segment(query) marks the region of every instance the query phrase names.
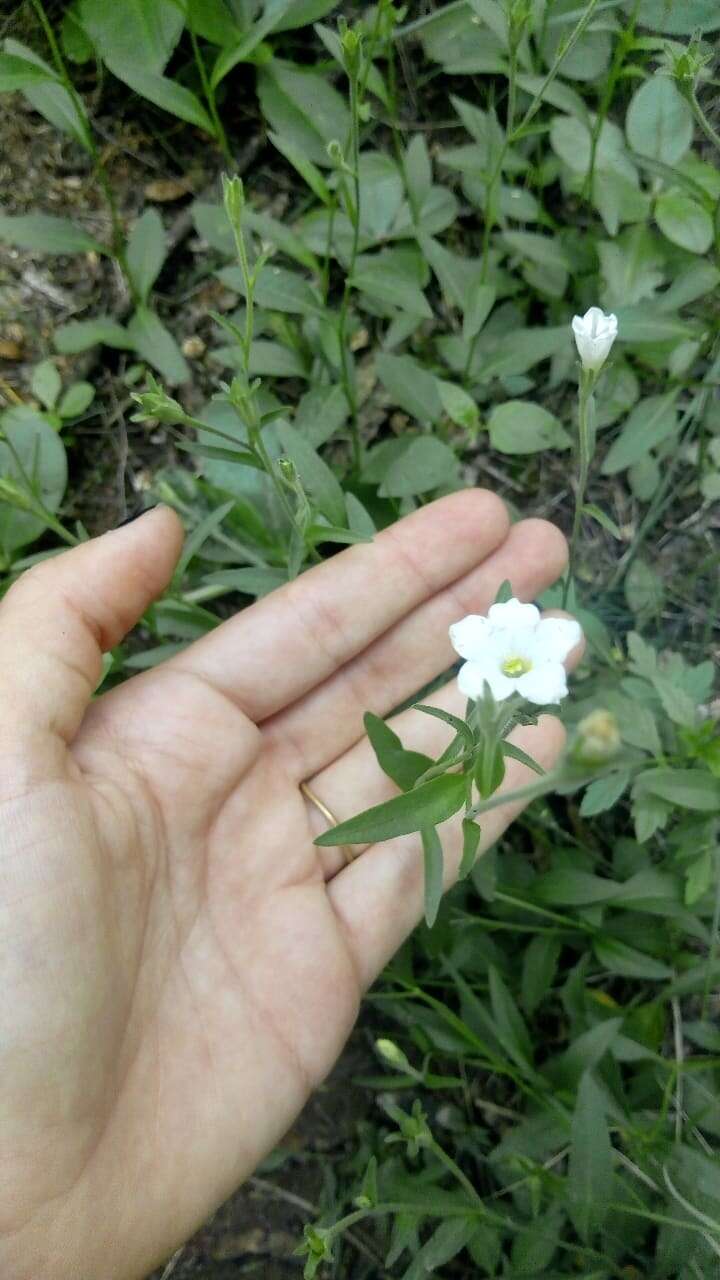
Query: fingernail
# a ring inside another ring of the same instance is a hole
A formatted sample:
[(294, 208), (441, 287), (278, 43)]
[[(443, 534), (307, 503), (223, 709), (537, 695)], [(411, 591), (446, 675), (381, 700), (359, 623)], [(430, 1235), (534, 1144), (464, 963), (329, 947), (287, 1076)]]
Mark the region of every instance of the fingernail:
[(127, 516), (116, 525), (115, 528), (120, 528), (130, 524), (158, 506), (160, 504), (152, 504), (141, 509)]

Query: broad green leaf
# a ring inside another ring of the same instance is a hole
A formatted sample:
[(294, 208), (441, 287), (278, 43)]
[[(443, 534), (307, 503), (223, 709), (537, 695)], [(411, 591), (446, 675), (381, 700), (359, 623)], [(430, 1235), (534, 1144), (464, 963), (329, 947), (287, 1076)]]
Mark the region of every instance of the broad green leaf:
[(694, 254), (705, 254), (713, 244), (714, 234), (713, 220), (710, 213), (697, 202), (679, 189), (675, 188), (660, 195), (655, 203), (655, 218), (663, 234), (674, 244)]
[(332, 199), (330, 191), (320, 170), (305, 154), (301, 146), (297, 146), (285, 135), (270, 131), (268, 135), (269, 139), (280, 153), (287, 159), (322, 203), (329, 205)]
[(489, 316), (495, 303), (496, 295), (496, 288), (492, 285), (473, 285), (469, 297), (466, 297), (463, 308), (463, 328), (462, 333), (463, 339), (467, 342), (480, 332)]
[(315, 843), (322, 846), (352, 843), (372, 843), (419, 831), (425, 827), (437, 825), (445, 821), (461, 808), (465, 799), (465, 780), (461, 774), (445, 774), (423, 784), (412, 791), (394, 798), (340, 824), (316, 839)]
[(56, 128), (75, 139), (89, 154), (92, 150), (89, 123), (82, 101), (75, 98), (63, 85), (56, 82), (56, 75), (52, 68), (30, 48), (11, 38), (7, 38), (4, 43), (5, 54), (16, 56), (45, 71), (46, 77), (25, 85), (23, 92), (25, 97), (35, 109)]
[(277, 433), (283, 449), (295, 466), (303, 486), (322, 513), (332, 524), (342, 527), (345, 523), (345, 507), (343, 491), (338, 479), (309, 442), (297, 429), (284, 420), (277, 424)]
[(104, 61), (114, 70), (113, 63), (117, 61), (129, 65), (141, 66), (159, 73), (167, 62), (176, 44), (184, 25), (183, 5), (170, 0), (123, 0), (122, 4), (108, 3), (108, 0), (80, 0), (78, 11), (79, 19)]
[[(325, 314), (325, 310), (315, 290), (309, 282), (297, 273), (271, 263), (264, 266), (258, 274), (254, 295), (256, 304), (264, 309), (292, 314), (320, 316)], [(245, 296), (245, 283), (240, 267), (232, 266), (221, 270), (218, 274), (223, 283)]]
[(444, 411), (452, 421), (472, 434), (476, 435), (479, 425), (479, 410), (476, 402), (463, 388), (454, 383), (448, 382), (437, 378), (436, 385)]
[(673, 969), (654, 958), (612, 937), (596, 935), (593, 941), (593, 947), (598, 961), (609, 971), (626, 977), (659, 981), (674, 977)]
[(690, 697), (688, 693), (668, 676), (658, 673), (653, 678), (653, 684), (666, 713), (674, 723), (686, 728), (692, 728), (696, 725), (698, 718), (698, 712), (695, 701)]
[(657, 72), (634, 93), (628, 109), (626, 119), (626, 130), (629, 144), (636, 153), (653, 158), (671, 166), (676, 164), (688, 150), (692, 142), (694, 127), (691, 107), (679, 91), (670, 77), (661, 72)]
[(649, 793), (671, 804), (685, 808), (702, 812), (715, 812), (720, 810), (720, 780), (708, 772), (698, 769), (682, 769), (658, 768), (640, 774), (635, 780), (635, 789), (638, 794)]
[(314, 71), (308, 71), (291, 63), (274, 59), (259, 72), (258, 90), (262, 111), (271, 128), (298, 153), (302, 154), (315, 164), (325, 168), (331, 164), (326, 150), (328, 142), (335, 140), (344, 143), (349, 134), (349, 112), (344, 98), (324, 77)]
[(652, 396), (640, 401), (632, 410), (621, 431), (608, 451), (602, 465), (603, 474), (612, 475), (634, 464), (664, 440), (676, 433), (679, 427), (679, 420), (676, 406), (677, 392), (673, 391), (661, 396)]
[(52, 72), (20, 56), (7, 53), (0, 53), (0, 92), (11, 92), (28, 87), (43, 81), (57, 82), (56, 78)]
[(46, 254), (73, 254), (91, 251), (106, 254), (108, 251), (106, 247), (82, 229), (77, 227), (68, 219), (40, 213), (32, 213), (24, 215), (14, 215), (0, 214), (0, 238), (11, 244), (27, 249), (40, 251)]
[(116, 321), (106, 315), (83, 321), (71, 321), (57, 328), (54, 333), (54, 345), (61, 354), (77, 354), (99, 344), (103, 344), (118, 349), (132, 349), (133, 341), (126, 329)]
[(193, 30), (195, 34), (212, 43), (224, 47), (237, 43), (241, 36), (241, 29), (224, 0), (187, 0), (187, 26)]
[[(25, 489), (23, 472), (37, 492), (44, 506), (52, 513), (56, 513), (60, 507), (67, 483), (67, 463), (65, 449), (56, 430), (41, 414), (28, 406), (20, 405), (6, 410), (0, 417), (0, 430), (13, 449), (0, 438), (0, 478), (10, 480)], [(37, 539), (46, 526), (42, 518), (17, 509), (0, 499), (0, 547), (6, 555)]]
[[(592, 157), (592, 135), (590, 125), (573, 116), (560, 115), (554, 118), (551, 125), (550, 140), (552, 148), (572, 173), (585, 176), (589, 169)], [(595, 155), (595, 169), (599, 172), (609, 171), (625, 177), (631, 182), (635, 182), (637, 177), (635, 168), (627, 154), (623, 132), (610, 121), (605, 120), (600, 128)]]
[(533, 1062), (533, 1048), (531, 1039), (524, 1021), (511, 993), (496, 968), (491, 965), (489, 969), (489, 982), (491, 1003), (496, 1033), (505, 1050), (520, 1067), (527, 1068)]
[(561, 947), (559, 939), (554, 934), (540, 934), (532, 939), (524, 954), (521, 986), (523, 1007), (528, 1016), (532, 1016), (550, 989), (556, 976)]
[(174, 338), (155, 313), (142, 305), (136, 311), (128, 325), (128, 332), (134, 348), (143, 359), (162, 374), (163, 378), (172, 386), (188, 381), (190, 377), (190, 370)]
[(161, 216), (153, 209), (146, 209), (128, 236), (126, 252), (128, 269), (134, 286), (141, 301), (146, 304), (152, 287), (165, 259), (166, 251), (166, 238)]
[(436, 422), (442, 416), (442, 405), (434, 378), (420, 363), (409, 356), (398, 356), (382, 353), (376, 359), (376, 370), (381, 382), (389, 393), (393, 402), (404, 409), (420, 422)]
[(639, 22), (653, 31), (673, 35), (691, 35), (697, 30), (707, 33), (720, 29), (720, 14), (715, 0), (641, 0), (637, 16)]
[(289, 3), (283, 5), (282, 15), (276, 20), (273, 30), (277, 32), (300, 28), (316, 22), (338, 7), (338, 0), (289, 0)]
[[(251, 344), (250, 355), (250, 372), (255, 376), (271, 376), (291, 378), (295, 377), (306, 378), (308, 373), (302, 358), (295, 350), (278, 342), (257, 339)], [(236, 360), (238, 353), (236, 348), (235, 353)]]
[(425, 921), (428, 927), (432, 927), (436, 919), (443, 892), (443, 852), (441, 842), (435, 826), (424, 826), (421, 832), (424, 863), (424, 907)]
[(589, 1030), (578, 1035), (571, 1043), (567, 1050), (549, 1063), (546, 1069), (550, 1079), (559, 1086), (566, 1088), (574, 1088), (578, 1083), (583, 1073), (594, 1068), (600, 1062), (615, 1042), (622, 1026), (622, 1018), (616, 1017), (600, 1022)]
[[(630, 326), (622, 324), (621, 309), (627, 309), (654, 296), (663, 280), (663, 261), (657, 237), (652, 234), (644, 224), (625, 228), (612, 242), (602, 241), (597, 244), (605, 286), (602, 293), (602, 302), (608, 308), (618, 312), (619, 332), (622, 341), (633, 341)], [(648, 324), (653, 318), (646, 307), (637, 307), (637, 316), (642, 323), (643, 335), (648, 332)], [(644, 335), (643, 341), (655, 340)]]
[(55, 406), (61, 390), (61, 379), (57, 369), (52, 360), (48, 359), (39, 363), (34, 369), (31, 384), (31, 389), (34, 396), (39, 399), (46, 409), (52, 410)]
[(581, 817), (591, 817), (606, 811), (614, 806), (619, 800), (629, 784), (631, 777), (630, 770), (619, 770), (590, 783), (584, 794), (580, 809)]
[(162, 109), (190, 124), (195, 125), (210, 136), (214, 136), (215, 127), (211, 118), (199, 98), (191, 91), (176, 81), (160, 74), (141, 63), (113, 59), (109, 65), (114, 75), (138, 94)]
[(350, 281), (356, 289), (381, 303), (396, 307), (420, 318), (431, 319), (433, 313), (419, 285), (403, 271), (399, 267), (397, 260), (382, 252), (374, 258), (364, 254), (359, 260)]
[(458, 479), (458, 463), (455, 455), (448, 445), (434, 436), (421, 436), (413, 439), (398, 459), (389, 466), (378, 489), (381, 496), (399, 498), (408, 497), (442, 488), (456, 486)]
[(364, 727), (379, 764), (385, 774), (403, 791), (410, 791), (419, 778), (433, 763), (431, 758), (421, 753), (404, 749), (399, 737), (385, 721), (368, 711), (364, 717)]
[(59, 401), (58, 411), (62, 419), (77, 417), (85, 412), (95, 397), (95, 388), (89, 383), (82, 380), (69, 386)]
[(513, 253), (532, 264), (537, 272), (531, 277), (526, 271), (526, 279), (544, 292), (560, 297), (564, 294), (568, 279), (569, 261), (560, 243), (556, 238), (531, 232), (517, 231), (504, 231), (503, 239)]
[(530, 887), (533, 899), (558, 907), (587, 905), (599, 902), (610, 901), (621, 892), (621, 886), (615, 881), (596, 876), (582, 870), (566, 867), (550, 871), (536, 878)]
[(572, 1124), (567, 1183), (567, 1195), (568, 1209), (576, 1229), (582, 1240), (588, 1242), (601, 1230), (609, 1212), (614, 1180), (612, 1147), (605, 1112), (605, 1104), (603, 1095), (590, 1073), (586, 1071), (580, 1083)]
[(546, 409), (530, 401), (510, 400), (493, 408), (488, 422), (491, 444), (501, 452), (509, 454), (525, 454), (537, 452), (550, 448), (569, 448), (570, 438), (555, 416)]
[(650, 214), (651, 202), (649, 194), (642, 190), (637, 179), (630, 179), (626, 173), (618, 173), (606, 168), (595, 172), (593, 176), (592, 195), (594, 204), (601, 216), (609, 234), (614, 237), (622, 224), (630, 222), (646, 222)]
[(637, 558), (633, 563), (627, 573), (624, 585), (624, 593), (627, 602), (635, 616), (648, 618), (658, 616), (665, 602), (665, 585), (662, 576), (643, 559)]

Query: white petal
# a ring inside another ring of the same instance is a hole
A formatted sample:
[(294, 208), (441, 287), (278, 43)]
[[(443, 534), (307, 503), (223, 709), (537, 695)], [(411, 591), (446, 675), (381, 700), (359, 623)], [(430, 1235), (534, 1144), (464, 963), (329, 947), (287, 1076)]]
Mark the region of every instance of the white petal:
[(473, 659), (482, 655), (485, 649), (491, 628), (487, 618), (479, 615), (468, 615), (449, 627), (449, 636), (454, 649), (462, 658)]
[(505, 630), (525, 628), (536, 626), (540, 618), (540, 613), (535, 605), (522, 603), (513, 597), (507, 602), (493, 604), (488, 611), (488, 617), (493, 626)]
[(496, 700), (501, 701), (511, 695), (516, 689), (518, 682), (504, 675), (496, 662), (466, 662), (460, 669), (458, 676), (458, 688), (463, 695), (469, 698), (478, 698), (482, 696), (484, 684), (488, 683)]
[(558, 702), (567, 695), (567, 682), (565, 669), (560, 662), (544, 662), (534, 667), (514, 682), (519, 693), (528, 700), (538, 705), (548, 705)]
[(571, 651), (582, 640), (582, 630), (579, 624), (574, 619), (554, 618), (546, 618), (541, 621), (533, 637), (533, 650), (539, 661), (546, 661), (563, 662)]

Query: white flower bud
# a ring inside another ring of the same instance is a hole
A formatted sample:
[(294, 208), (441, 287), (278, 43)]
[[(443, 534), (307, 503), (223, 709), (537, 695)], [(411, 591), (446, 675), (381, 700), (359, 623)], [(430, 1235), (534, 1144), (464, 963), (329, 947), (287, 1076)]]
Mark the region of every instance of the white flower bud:
[(584, 369), (597, 373), (605, 362), (618, 334), (618, 320), (615, 314), (606, 315), (599, 307), (592, 307), (582, 316), (575, 316), (572, 321), (572, 328), (578, 352)]

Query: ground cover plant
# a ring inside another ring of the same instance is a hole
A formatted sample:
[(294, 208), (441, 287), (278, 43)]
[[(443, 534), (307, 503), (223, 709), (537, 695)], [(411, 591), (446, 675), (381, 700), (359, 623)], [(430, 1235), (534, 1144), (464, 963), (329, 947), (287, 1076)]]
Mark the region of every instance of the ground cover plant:
[[(105, 687), (164, 660), (239, 608), (436, 496), (473, 483), (496, 488), (514, 514), (553, 518), (571, 538), (570, 570), (539, 603), (568, 609), (582, 622), (588, 649), (561, 709), (571, 744), (557, 778), (532, 777), (535, 802), (498, 849), (474, 863), (478, 827), (504, 772), (508, 716), (535, 714), (482, 679), (439, 761), (413, 759), (384, 720), (368, 716), (367, 734), (400, 795), (371, 821), (423, 831), (427, 920), (370, 995), (351, 1060), (358, 1115), (324, 1156), (288, 1142), (261, 1171), (255, 1187), (292, 1205), (294, 1238), (281, 1256), (246, 1235), (218, 1260), (191, 1245), (164, 1274), (372, 1277), (474, 1276), (698, 1279), (720, 1267), (720, 926), (717, 499), (720, 495), (720, 139), (717, 0), (453, 0), (446, 4), (356, 6), (316, 0), (134, 0), (121, 8), (101, 0), (28, 1), (4, 22), (0, 69), (6, 139), (31, 138), (32, 175), (6, 146), (0, 289), (0, 572), (3, 591), (27, 565), (157, 499), (180, 511), (189, 535), (170, 591), (106, 662)], [(435, 826), (467, 801), (467, 844), (461, 885), (441, 899), (442, 848)], [(364, 839), (367, 816), (344, 814), (345, 828), (323, 840)], [(301, 1165), (313, 1168), (311, 1198), (292, 1181)], [(513, 583), (497, 584), (499, 609), (508, 609)]]

